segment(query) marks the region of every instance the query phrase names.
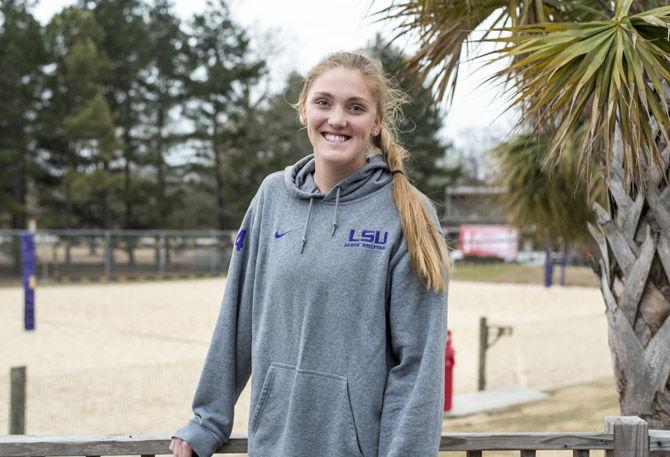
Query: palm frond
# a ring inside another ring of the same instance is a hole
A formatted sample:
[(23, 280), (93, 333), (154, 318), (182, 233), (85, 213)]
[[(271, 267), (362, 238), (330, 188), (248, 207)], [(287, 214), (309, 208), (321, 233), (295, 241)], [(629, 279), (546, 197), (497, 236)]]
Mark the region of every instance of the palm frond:
[[(371, 17), (377, 21), (390, 21), (398, 25), (392, 43), (415, 33), (420, 43), (419, 50), (407, 61), (407, 69), (418, 75), (415, 90), (425, 85), (435, 94), (438, 101), (445, 101), (448, 106), (452, 99), (464, 44), (479, 42), (499, 33), (500, 29), (506, 25), (519, 26), (557, 21), (584, 21), (608, 18), (607, 1), (591, 0), (483, 0), (479, 1), (467, 0), (448, 0), (437, 2), (430, 0), (402, 0), (372, 13)], [(475, 37), (473, 33), (477, 33), (481, 35)]]
[(522, 107), (521, 125), (531, 125), (536, 132), (549, 125), (554, 126), (557, 133), (549, 149), (547, 160), (555, 162), (583, 122), (587, 127), (582, 144), (583, 164), (604, 150), (606, 168), (609, 176), (617, 124), (620, 132), (626, 184), (644, 186), (648, 166), (662, 167), (663, 162), (657, 146), (655, 130), (650, 126), (658, 124), (658, 131), (669, 144), (670, 118), (666, 102), (663, 81), (670, 81), (670, 44), (667, 37), (670, 32), (670, 7), (660, 7), (634, 15), (627, 15), (632, 2), (628, 0), (620, 0), (613, 19), (582, 24), (560, 23), (535, 24), (501, 29), (512, 33), (511, 37), (490, 39), (506, 45), (497, 52), (501, 58), (517, 58), (516, 62), (497, 73), (494, 77), (512, 77), (516, 84), (511, 88), (513, 104)]

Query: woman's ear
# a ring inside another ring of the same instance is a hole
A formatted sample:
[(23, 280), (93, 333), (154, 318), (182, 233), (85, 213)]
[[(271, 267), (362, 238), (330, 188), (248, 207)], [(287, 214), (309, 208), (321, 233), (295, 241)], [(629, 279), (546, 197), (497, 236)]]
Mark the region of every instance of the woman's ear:
[(379, 134), (381, 130), (381, 121), (377, 118), (375, 121), (371, 130), (372, 135), (375, 136), (379, 135)]
[(299, 115), (299, 121), (302, 126), (306, 126), (306, 121), (304, 112), (301, 112)]

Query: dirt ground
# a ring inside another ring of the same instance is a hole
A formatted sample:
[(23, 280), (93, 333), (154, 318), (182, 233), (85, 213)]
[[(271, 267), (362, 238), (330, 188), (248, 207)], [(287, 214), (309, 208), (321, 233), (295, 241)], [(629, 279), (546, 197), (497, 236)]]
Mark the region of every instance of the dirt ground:
[[(170, 433), (190, 418), (190, 403), (216, 318), (225, 280), (205, 279), (200, 280), (136, 284), (46, 286), (37, 288), (37, 331), (25, 332), (22, 328), (22, 289), (0, 288), (0, 333), (3, 337), (0, 355), (0, 434), (8, 431), (9, 367), (28, 366), (27, 434), (115, 434)], [(479, 317), (486, 316), (490, 324), (513, 327), (513, 334), (499, 339), (488, 352), (487, 388), (516, 384), (551, 391), (551, 399), (499, 412), (459, 419), (445, 419), (445, 431), (474, 431), (602, 430), (603, 415), (616, 414), (616, 397), (611, 379), (611, 361), (607, 343), (607, 325), (599, 289), (583, 287), (545, 288), (535, 285), (505, 284), (453, 281), (450, 286), (449, 323), (456, 352), (454, 389), (456, 394), (476, 391)], [(237, 404), (234, 431), (246, 432), (249, 396), (245, 390)], [(553, 399), (556, 407), (548, 406)]]

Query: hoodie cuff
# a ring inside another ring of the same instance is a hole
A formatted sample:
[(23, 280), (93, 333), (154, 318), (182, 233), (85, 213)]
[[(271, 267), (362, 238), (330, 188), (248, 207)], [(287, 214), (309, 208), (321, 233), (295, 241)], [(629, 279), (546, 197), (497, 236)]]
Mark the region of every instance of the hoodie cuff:
[(220, 441), (214, 434), (201, 425), (200, 425), (192, 421), (175, 432), (173, 436), (181, 439), (185, 441), (190, 445), (197, 457), (211, 457), (216, 451), (222, 443)]

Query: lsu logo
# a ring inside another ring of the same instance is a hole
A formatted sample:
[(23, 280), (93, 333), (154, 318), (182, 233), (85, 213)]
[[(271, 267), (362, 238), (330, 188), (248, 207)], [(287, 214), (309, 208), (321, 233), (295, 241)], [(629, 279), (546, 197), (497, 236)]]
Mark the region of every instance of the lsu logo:
[(364, 248), (378, 250), (385, 250), (388, 237), (388, 232), (385, 231), (364, 229), (360, 231), (360, 235), (357, 234), (355, 229), (351, 229), (349, 233), (348, 241), (343, 247), (355, 248)]

